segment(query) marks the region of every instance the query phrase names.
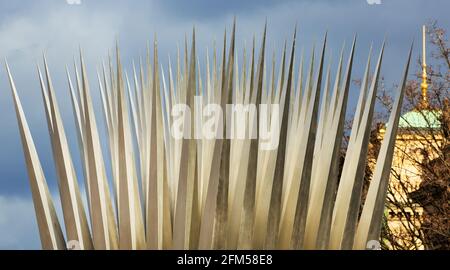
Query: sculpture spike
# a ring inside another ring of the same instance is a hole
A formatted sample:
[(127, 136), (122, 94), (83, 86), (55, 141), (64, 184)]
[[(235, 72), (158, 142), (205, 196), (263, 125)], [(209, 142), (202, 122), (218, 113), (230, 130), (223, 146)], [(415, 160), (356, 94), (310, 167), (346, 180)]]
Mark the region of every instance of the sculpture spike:
[[(346, 68), (343, 73), (343, 49), (337, 67), (334, 85), (331, 85), (331, 59), (323, 71), (328, 32), (325, 36), (318, 60), (313, 46), (307, 74), (303, 74), (303, 52), (297, 72), (295, 66), (296, 25), (293, 35), (291, 53), (287, 55), (286, 42), (277, 60), (275, 52), (266, 75), (266, 49), (267, 19), (264, 27), (258, 59), (255, 58), (255, 38), (250, 57), (245, 45), (242, 58), (238, 59), (236, 45), (236, 18), (234, 18), (228, 47), (225, 30), (221, 64), (217, 59), (215, 42), (213, 46), (212, 66), (207, 50), (205, 77), (197, 53), (195, 27), (192, 32), (192, 46), (189, 54), (186, 39), (184, 56), (177, 55), (176, 75), (172, 73), (170, 55), (167, 68), (159, 63), (157, 41), (155, 35), (152, 59), (147, 46), (146, 69), (139, 58), (139, 71), (132, 61), (132, 78), (123, 70), (118, 44), (114, 66), (112, 58), (96, 72), (109, 153), (115, 207), (114, 211), (98, 128), (83, 55), (80, 47), (80, 71), (75, 63), (76, 87), (66, 66), (66, 73), (86, 188), (87, 204), (91, 220), (88, 225), (60, 112), (45, 56), (45, 81), (38, 66), (38, 73), (48, 130), (56, 166), (68, 241), (76, 240), (82, 249), (251, 249), (255, 248), (308, 249), (362, 249), (368, 240), (378, 239), (398, 121), (411, 52), (389, 122), (362, 215), (357, 226), (366, 158), (384, 47), (383, 43), (373, 77), (369, 83), (371, 50), (367, 61), (347, 151), (339, 182), (338, 162), (341, 157), (341, 144), (355, 49), (356, 37), (353, 41)], [(65, 249), (64, 239), (9, 68), (6, 64), (11, 85), (43, 249)], [(176, 123), (191, 134), (179, 140), (173, 133)], [(187, 108), (178, 119), (172, 110), (182, 104)], [(214, 128), (216, 137), (203, 137), (205, 129)], [(237, 115), (236, 105), (244, 105), (244, 115)], [(279, 143), (267, 149), (267, 135), (271, 136), (269, 143)], [(229, 104), (234, 111), (224, 116)], [(239, 132), (244, 131), (246, 137), (240, 139)]]
[(85, 212), (82, 203), (75, 171), (68, 145), (66, 136), (55, 95), (51, 78), (45, 55), (44, 56), (44, 61), (48, 95), (51, 123), (47, 123), (53, 127), (53, 133), (51, 137), (53, 148), (54, 159), (59, 181), (58, 182), (60, 190), (63, 213), (66, 227), (66, 231), (68, 239), (78, 241), (81, 248), (92, 249), (92, 242)]
[(8, 76), (14, 103), (25, 158), (33, 200), (42, 247), (45, 250), (50, 250), (65, 249), (65, 241), (55, 209), (39, 159), (28, 125), (22, 106), (20, 99), (17, 93), (16, 87), (7, 62), (5, 59), (5, 64)]
[(356, 232), (353, 247), (355, 249), (365, 249), (367, 241), (379, 239), (380, 229), (389, 178), (390, 170), (393, 157), (394, 146), (403, 99), (405, 88), (411, 57), (413, 45), (412, 43), (408, 56), (401, 82), (398, 87), (397, 95), (387, 125), (387, 129), (381, 146), (372, 180), (370, 184), (366, 199), (364, 205)]

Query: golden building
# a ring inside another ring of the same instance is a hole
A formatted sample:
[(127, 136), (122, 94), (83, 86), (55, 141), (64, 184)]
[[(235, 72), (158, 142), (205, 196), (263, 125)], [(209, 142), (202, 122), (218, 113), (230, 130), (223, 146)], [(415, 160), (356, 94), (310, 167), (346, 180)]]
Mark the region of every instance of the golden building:
[[(396, 243), (396, 247), (388, 243), (388, 245), (394, 249), (401, 247), (403, 249), (424, 249), (419, 229), (421, 225), (423, 210), (418, 204), (412, 202), (408, 194), (419, 189), (422, 180), (424, 176), (420, 165), (425, 158), (429, 160), (434, 159), (437, 155), (434, 149), (438, 149), (439, 145), (442, 141), (442, 136), (439, 132), (441, 125), (440, 118), (442, 111), (430, 109), (427, 96), (428, 82), (426, 68), (425, 25), (423, 27), (423, 53), (422, 80), (421, 87), (422, 99), (418, 106), (402, 115), (399, 122), (399, 126), (394, 153), (390, 183), (385, 214), (387, 218), (387, 224), (392, 234), (391, 237)], [(384, 130), (381, 130), (380, 135), (383, 136)]]

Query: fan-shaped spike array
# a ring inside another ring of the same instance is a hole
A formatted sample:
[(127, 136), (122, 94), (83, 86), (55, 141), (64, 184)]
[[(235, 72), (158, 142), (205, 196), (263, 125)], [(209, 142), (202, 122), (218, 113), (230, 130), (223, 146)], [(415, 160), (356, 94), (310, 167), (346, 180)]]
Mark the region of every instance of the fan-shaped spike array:
[[(159, 62), (156, 38), (152, 58), (149, 47), (145, 63), (140, 58), (137, 68), (133, 61), (131, 76), (123, 69), (119, 49), (117, 45), (115, 67), (110, 56), (108, 64), (103, 63), (97, 74), (106, 138), (101, 138), (83, 55), (80, 52), (80, 67), (74, 64), (75, 81), (67, 68), (67, 79), (81, 160), (90, 224), (81, 197), (79, 185), (47, 62), (44, 56), (45, 80), (38, 66), (38, 74), (58, 180), (66, 232), (64, 238), (9, 67), (7, 66), (43, 249), (65, 249), (65, 242), (77, 241), (83, 249), (364, 249), (368, 241), (378, 239), (397, 126), (411, 54), (408, 59), (373, 176), (360, 219), (359, 213), (368, 141), (384, 50), (383, 43), (375, 69), (374, 76), (370, 77), (371, 48), (362, 82), (344, 165), (340, 172), (339, 162), (356, 45), (355, 36), (344, 68), (344, 47), (338, 62), (333, 84), (331, 61), (326, 66), (327, 40), (326, 34), (317, 59), (313, 47), (309, 67), (304, 69), (303, 52), (296, 72), (296, 29), (289, 52), (285, 42), (277, 73), (275, 56), (270, 63), (266, 57), (266, 26), (263, 34), (258, 56), (254, 38), (251, 50), (244, 48), (242, 62), (238, 60), (235, 37), (236, 26), (234, 22), (229, 47), (225, 32), (222, 55), (219, 61), (214, 44), (212, 62), (207, 51), (205, 69), (197, 56), (194, 29), (189, 56), (186, 40), (184, 58), (178, 53), (174, 72), (169, 59), (167, 71)], [(107, 177), (106, 162), (111, 164), (111, 180)], [(101, 149), (102, 139), (107, 141), (108, 149)], [(212, 136), (206, 136), (205, 130), (212, 131)]]

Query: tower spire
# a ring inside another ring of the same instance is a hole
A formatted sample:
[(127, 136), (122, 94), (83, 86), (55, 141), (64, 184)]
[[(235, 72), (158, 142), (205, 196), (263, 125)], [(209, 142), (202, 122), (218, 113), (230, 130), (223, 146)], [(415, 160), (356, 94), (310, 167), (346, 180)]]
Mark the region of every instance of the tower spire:
[(423, 49), (422, 56), (422, 81), (421, 85), (422, 97), (421, 104), (423, 108), (424, 108), (428, 107), (428, 102), (427, 91), (428, 89), (426, 63), (426, 27), (427, 26), (423, 25), (422, 30), (422, 45)]

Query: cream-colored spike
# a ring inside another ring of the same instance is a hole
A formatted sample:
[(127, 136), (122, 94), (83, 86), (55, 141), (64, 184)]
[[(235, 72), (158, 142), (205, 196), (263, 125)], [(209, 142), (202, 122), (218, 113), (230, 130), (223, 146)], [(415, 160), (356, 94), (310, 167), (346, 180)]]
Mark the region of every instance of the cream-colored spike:
[[(249, 160), (250, 141), (247, 135), (245, 135), (245, 139), (238, 139), (231, 141), (235, 143), (231, 147), (232, 154), (230, 156), (230, 181), (228, 207), (228, 219), (227, 230), (228, 234), (227, 241), (227, 249), (233, 249), (237, 248), (241, 228), (243, 212), (243, 206), (245, 193), (246, 179)], [(246, 107), (245, 97), (246, 93), (250, 92), (249, 85), (246, 81), (247, 74), (245, 69), (246, 57), (245, 47), (244, 49), (242, 82), (240, 84), (236, 75), (236, 99), (235, 104), (240, 104)], [(242, 121), (240, 126), (249, 127), (249, 129), (245, 128), (244, 133), (252, 134), (253, 125), (249, 125), (252, 121), (252, 117), (256, 117), (256, 111), (249, 110), (246, 114), (249, 118), (237, 119), (237, 116), (232, 118), (235, 121)], [(238, 61), (236, 61), (235, 70), (238, 75)], [(237, 127), (233, 122), (233, 128)]]
[(120, 195), (118, 204), (119, 206), (119, 249), (141, 249), (145, 248), (145, 236), (141, 205), (139, 196), (137, 178), (136, 167), (133, 151), (126, 94), (122, 74), (122, 68), (120, 58), (119, 50), (117, 47), (117, 72), (118, 120), (118, 130), (119, 180), (119, 189)]
[(45, 56), (44, 57), (47, 85), (47, 90), (43, 84), (41, 86), (42, 91), (48, 91), (48, 98), (49, 104), (47, 105), (50, 109), (48, 119), (52, 119), (51, 123), (48, 123), (49, 127), (52, 124), (53, 132), (50, 137), (52, 142), (55, 165), (58, 176), (58, 184), (60, 192), (67, 237), (69, 241), (73, 240), (78, 241), (82, 249), (92, 249), (92, 244), (86, 214), (82, 203), (76, 175), (66, 138), (65, 132), (58, 106)]
[(133, 122), (132, 127), (133, 125), (135, 137), (137, 141), (138, 152), (140, 153), (143, 150), (141, 146), (142, 145), (141, 134), (140, 130), (141, 130), (139, 122), (140, 122), (140, 120), (138, 114), (138, 110), (136, 106), (136, 101), (134, 97), (133, 96), (130, 84), (129, 78), (127, 72), (125, 72), (125, 77), (126, 85), (128, 96), (129, 104), (131, 108), (132, 117), (131, 118)]
[[(296, 230), (300, 230), (300, 236), (302, 236), (302, 232), (304, 228), (303, 222), (305, 214), (305, 209), (307, 202), (308, 194), (304, 192), (309, 191), (309, 180), (311, 176), (313, 152), (315, 141), (315, 135), (317, 128), (316, 122), (318, 117), (319, 109), (319, 102), (321, 90), (321, 85), (323, 69), (324, 56), (326, 47), (327, 35), (325, 34), (320, 57), (318, 70), (313, 87), (313, 93), (311, 93), (311, 98), (307, 104), (308, 87), (312, 82), (310, 79), (306, 86), (303, 102), (302, 111), (305, 111), (305, 128), (303, 133), (300, 137), (299, 153), (298, 160), (298, 175), (292, 180), (291, 187), (285, 189), (287, 193), (281, 209), (281, 223), (279, 229), (279, 233), (277, 247), (284, 249), (288, 248), (292, 245), (299, 241)], [(311, 66), (312, 68), (314, 62), (313, 53), (311, 56)], [(313, 78), (310, 73), (308, 78)], [(299, 209), (299, 203), (302, 208)]]
[(331, 77), (330, 79), (331, 60), (328, 65), (324, 86), (323, 94), (321, 100), (321, 106), (319, 115), (318, 128), (317, 132), (316, 139), (315, 151), (321, 149), (324, 137), (324, 133), (326, 132), (325, 128), (326, 118), (327, 113), (329, 108), (327, 106), (327, 101), (329, 94), (330, 83)]
[(393, 105), (389, 120), (387, 124), (387, 128), (378, 157), (374, 173), (372, 178), (356, 232), (353, 247), (355, 249), (365, 249), (368, 241), (379, 239), (384, 207), (389, 179), (394, 150), (394, 146), (403, 99), (412, 51), (412, 44), (404, 70), (401, 83), (398, 85), (397, 96)]
[[(168, 176), (169, 196), (171, 213), (175, 212), (174, 211), (176, 186), (178, 179), (179, 168), (175, 162), (176, 158), (176, 154), (175, 154), (178, 143), (181, 140), (176, 140), (170, 133), (171, 131), (169, 130), (169, 153), (167, 161), (168, 161), (168, 170), (167, 168)], [(169, 58), (169, 90), (171, 102), (172, 106), (177, 104), (177, 96), (175, 92), (177, 85), (174, 84), (171, 62)], [(171, 113), (167, 117), (169, 129), (171, 129), (173, 121)]]
[[(274, 176), (278, 151), (278, 148), (276, 150), (268, 151), (270, 155), (266, 155), (264, 160), (265, 164), (260, 168), (267, 168), (265, 173), (261, 172), (261, 176), (257, 175), (257, 179), (261, 179), (259, 184), (257, 184), (257, 189), (255, 205), (255, 213), (253, 233), (253, 246), (260, 249), (264, 248), (268, 230), (268, 225), (270, 221), (270, 206), (274, 185)], [(279, 103), (279, 98), (281, 94), (284, 82), (283, 80), (284, 76), (285, 68), (284, 69), (285, 62), (286, 46), (284, 46), (282, 56), (281, 66), (279, 70), (277, 88), (270, 88), (273, 90), (268, 95), (269, 105)], [(269, 114), (268, 124), (272, 121), (279, 121), (281, 129), (283, 113), (281, 113), (277, 116), (273, 117)], [(279, 148), (285, 142), (280, 139), (278, 145)], [(279, 110), (283, 112), (283, 105), (280, 105)]]
[(84, 130), (86, 147), (86, 152), (89, 171), (88, 175), (90, 187), (91, 215), (91, 223), (93, 234), (93, 240), (95, 249), (118, 249), (118, 238), (110, 194), (100, 142), (89, 85), (83, 56), (80, 50), (81, 77), (82, 87), (82, 93), (84, 106), (85, 122)]
[(20, 99), (17, 93), (16, 87), (7, 62), (5, 62), (15, 107), (16, 114), (24, 152), (33, 200), (40, 237), (43, 249), (52, 250), (65, 249), (66, 247), (64, 238), (51, 196), (48, 187), (36, 150), (21, 103)]
[(341, 87), (342, 94), (339, 95), (338, 105), (333, 120), (333, 124), (326, 139), (323, 143), (328, 146), (321, 149), (318, 157), (313, 161), (318, 162), (320, 170), (315, 173), (311, 179), (313, 185), (308, 210), (305, 232), (305, 249), (311, 249), (322, 248), (323, 243), (327, 242), (329, 226), (331, 221), (332, 205), (334, 198), (334, 194), (337, 183), (337, 169), (343, 132), (343, 127), (345, 118), (352, 67), (356, 39), (355, 37), (351, 50), (347, 66), (345, 78)]
[(307, 75), (304, 89), (302, 93), (303, 93), (301, 106), (300, 113), (298, 120), (298, 125), (300, 126), (304, 124), (306, 115), (309, 107), (311, 94), (313, 89), (314, 63), (315, 65), (315, 44), (314, 44), (311, 50), (311, 56), (309, 68)]
[(329, 249), (351, 249), (356, 226), (356, 223), (359, 213), (361, 192), (364, 176), (366, 157), (368, 146), (368, 140), (372, 119), (373, 112), (377, 90), (377, 81), (379, 76), (384, 44), (382, 48), (373, 79), (371, 84), (367, 102), (366, 103), (368, 81), (369, 79), (371, 50), (370, 50), (365, 73), (361, 86), (360, 97), (358, 103), (354, 121), (352, 128), (352, 133), (349, 140), (349, 144), (338, 189), (334, 208), (333, 219), (331, 227)]
[(101, 100), (102, 104), (103, 117), (106, 127), (108, 133), (112, 132), (112, 125), (110, 116), (108, 100), (107, 96), (107, 92), (105, 92), (106, 86), (105, 88), (100, 77), (99, 71), (98, 73), (97, 71), (97, 76), (100, 93)]
[(163, 241), (159, 241), (160, 235), (158, 232), (158, 209), (156, 193), (157, 169), (157, 123), (156, 104), (157, 100), (156, 93), (156, 74), (159, 70), (155, 68), (156, 56), (155, 54), (156, 48), (154, 48), (154, 63), (153, 70), (151, 70), (150, 57), (150, 48), (148, 48), (147, 57), (147, 70), (149, 73), (148, 78), (152, 73), (152, 79), (151, 84), (147, 86), (151, 92), (150, 99), (151, 97), (150, 110), (150, 119), (149, 123), (150, 127), (150, 134), (149, 138), (150, 142), (149, 147), (149, 177), (146, 181), (145, 193), (146, 227), (147, 247), (150, 249), (158, 249), (158, 245)]
[(162, 125), (161, 102), (159, 75), (159, 68), (157, 49), (157, 43), (155, 37), (154, 46), (153, 72), (152, 91), (152, 97), (151, 128), (150, 159), (150, 175), (148, 182), (146, 203), (147, 246), (150, 249), (162, 249), (163, 245), (163, 218), (164, 188), (163, 184), (165, 175), (163, 168), (164, 156), (162, 134), (163, 134)]
[[(181, 154), (181, 160), (177, 196), (174, 219), (173, 230), (173, 248), (178, 249), (189, 249), (190, 245), (191, 227), (191, 222), (198, 222), (192, 219), (193, 208), (194, 200), (194, 190), (196, 189), (197, 173), (196, 169), (197, 165), (197, 151), (194, 140), (184, 138), (182, 143)], [(187, 78), (186, 89), (187, 95), (186, 97), (187, 105), (192, 111), (194, 103), (194, 97), (196, 90), (196, 72), (195, 33), (195, 29), (193, 29), (192, 45), (189, 69), (189, 77)], [(190, 122), (190, 136), (194, 135), (194, 126), (195, 120), (191, 115), (191, 119), (184, 118), (184, 123)]]
[[(134, 88), (133, 95), (128, 95), (131, 100), (133, 97), (136, 108), (136, 111), (138, 119), (138, 130), (140, 131), (139, 135), (142, 137), (143, 133), (143, 124), (144, 126), (143, 119), (143, 100), (141, 94), (143, 90), (141, 88), (138, 81), (135, 64), (133, 60), (132, 66), (133, 68), (133, 76)], [(141, 141), (143, 139), (141, 138), (140, 138)]]
[[(163, 97), (161, 96), (160, 85), (160, 80), (159, 73), (155, 72), (154, 78), (155, 82), (154, 87), (156, 95), (156, 113), (157, 135), (157, 186), (156, 191), (158, 195), (157, 197), (158, 213), (157, 211), (158, 219), (158, 229), (161, 233), (158, 240), (158, 249), (171, 249), (173, 237), (172, 236), (172, 224), (169, 211), (171, 209), (168, 191), (167, 172), (167, 156), (165, 151), (164, 132), (164, 126), (165, 118), (164, 120)], [(158, 71), (159, 60), (157, 48), (157, 44), (155, 44), (155, 63), (154, 70)]]
[[(222, 145), (220, 156), (219, 169), (218, 190), (216, 204), (216, 212), (214, 228), (213, 245), (213, 249), (225, 249), (227, 236), (228, 208), (229, 170), (230, 172), (230, 146), (231, 144), (229, 139), (224, 139)], [(233, 93), (233, 79), (235, 75), (234, 67), (235, 57), (235, 39), (236, 19), (234, 19), (231, 34), (230, 46), (228, 52), (228, 59), (224, 78), (225, 79), (222, 83), (222, 93), (221, 106), (223, 111), (226, 111), (226, 104), (232, 103)], [(227, 129), (230, 129), (231, 121), (226, 120), (224, 116), (224, 130), (223, 137), (226, 138), (227, 134)]]
[[(166, 116), (162, 111), (159, 115), (159, 124), (161, 127), (161, 132), (159, 135), (159, 141), (161, 141), (160, 149), (158, 154), (161, 156), (159, 166), (159, 170), (161, 171), (163, 195), (162, 206), (162, 226), (163, 234), (162, 241), (163, 249), (170, 249), (172, 246), (173, 235), (172, 220), (173, 206), (171, 200), (169, 188), (170, 186), (170, 177), (173, 177), (173, 173), (170, 171), (171, 167), (170, 161), (171, 157), (171, 141), (172, 137), (170, 134), (170, 115), (168, 110)], [(167, 91), (163, 69), (161, 70), (163, 85), (163, 90), (165, 94)], [(171, 104), (169, 93), (166, 101)]]
[[(214, 223), (219, 182), (220, 159), (222, 148), (222, 139), (215, 139), (213, 149), (211, 170), (209, 176), (209, 182), (206, 191), (203, 207), (201, 213), (201, 220), (199, 238), (199, 249), (211, 249), (213, 244)], [(218, 83), (216, 87), (218, 96), (220, 96), (220, 103), (224, 109), (225, 105), (225, 98), (223, 97), (224, 91), (222, 86), (225, 79), (225, 63), (226, 53), (225, 55), (226, 47), (226, 30), (224, 36), (224, 41), (222, 55), (221, 75), (216, 75), (220, 77), (220, 83)]]
[[(80, 153), (83, 170), (83, 174), (85, 181), (85, 187), (89, 213), (91, 213), (90, 208), (91, 207), (90, 192), (89, 188), (90, 188), (88, 173), (88, 163), (86, 153), (86, 149), (85, 151), (86, 145), (84, 139), (84, 115), (81, 115), (81, 110), (80, 103), (78, 99), (79, 95), (75, 93), (75, 92), (69, 72), (67, 67), (66, 69), (68, 82), (71, 98), (73, 113), (75, 121), (77, 134), (78, 146)], [(42, 79), (41, 74), (39, 74), (41, 81)]]
[(75, 59), (74, 60), (75, 78), (76, 78), (77, 86), (76, 90), (77, 94), (78, 102), (79, 100), (80, 110), (81, 122), (84, 126), (85, 122), (83, 121), (85, 121), (84, 116), (85, 118), (85, 110), (83, 100), (84, 99), (82, 87), (82, 83), (80, 75)]
[(295, 50), (297, 30), (295, 26), (294, 32), (292, 46), (288, 64), (288, 68), (286, 72), (287, 76), (286, 82), (282, 81), (283, 85), (279, 90), (283, 89), (283, 91), (278, 102), (282, 108), (280, 118), (281, 128), (279, 137), (277, 157), (275, 163), (275, 171), (273, 181), (273, 185), (269, 210), (269, 219), (267, 231), (268, 231), (265, 242), (265, 248), (272, 249), (277, 246), (281, 212), (282, 204), (282, 188), (286, 173), (286, 158), (288, 138), (289, 114), (291, 111), (291, 106), (293, 101), (291, 98), (293, 97), (292, 92), (294, 88), (293, 80), (295, 57)]
[[(111, 168), (113, 181), (113, 187), (116, 215), (119, 216), (119, 209), (118, 204), (120, 192), (119, 188), (118, 155), (118, 151), (117, 147), (118, 143), (118, 136), (116, 116), (117, 115), (116, 108), (117, 108), (113, 93), (114, 89), (108, 82), (105, 65), (103, 63), (102, 69), (105, 94), (105, 98), (107, 102), (107, 114), (110, 121), (110, 126), (107, 133), (110, 158), (111, 164)], [(113, 77), (113, 72), (109, 76)], [(110, 81), (113, 82), (113, 80), (111, 77)], [(117, 216), (116, 220), (118, 220)]]

